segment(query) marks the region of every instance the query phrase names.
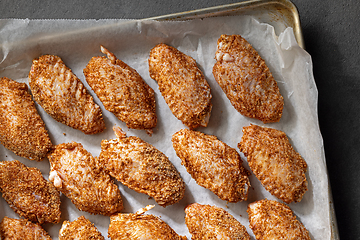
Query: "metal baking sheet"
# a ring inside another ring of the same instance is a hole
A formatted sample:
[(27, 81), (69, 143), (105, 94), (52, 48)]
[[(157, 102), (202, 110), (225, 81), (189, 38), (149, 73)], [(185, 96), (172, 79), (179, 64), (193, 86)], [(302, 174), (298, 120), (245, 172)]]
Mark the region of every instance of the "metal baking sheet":
[[(221, 16), (240, 15), (249, 15), (255, 18), (260, 22), (268, 23), (273, 26), (277, 35), (289, 27), (293, 28), (294, 34), (299, 46), (305, 49), (305, 45), (300, 21), (299, 13), (295, 5), (290, 0), (252, 0), (242, 2), (200, 9), (190, 11), (171, 14), (148, 18), (147, 19), (163, 21), (166, 20), (187, 20), (200, 18)], [(339, 240), (339, 235), (330, 184), (329, 182), (330, 209), (331, 225), (332, 234), (331, 239), (334, 240)]]
[(274, 27), (277, 35), (288, 27), (293, 28), (295, 37), (300, 47), (305, 48), (300, 22), (299, 15), (296, 6), (291, 1), (285, 0), (253, 0), (251, 1), (246, 1), (214, 7), (207, 8), (172, 14), (148, 18), (146, 19), (157, 20), (184, 20), (208, 17), (239, 15), (249, 15), (255, 18), (260, 22), (268, 23)]
[[(267, 23), (273, 26), (277, 35), (288, 27), (292, 27), (298, 44), (303, 48), (305, 48), (302, 35), (298, 13), (295, 6), (290, 1), (284, 0), (273, 1), (257, 0), (252, 1), (248, 1), (232, 4), (185, 12), (172, 14), (150, 18), (146, 18), (149, 20), (156, 20), (160, 21), (169, 20), (186, 20), (210, 17), (233, 15), (249, 15), (261, 22)], [(46, 38), (45, 40), (50, 42), (53, 40), (59, 41), (58, 37), (62, 40), (66, 40), (67, 36), (81, 34), (81, 30), (75, 28), (72, 30), (68, 30), (63, 34), (59, 34), (62, 36), (53, 36), (52, 39)], [(333, 231), (331, 239), (339, 239), (337, 229), (333, 207), (330, 208), (333, 225), (331, 227)], [(27, 62), (31, 58), (31, 54), (23, 56)], [(120, 25), (115, 25), (110, 27), (112, 30), (116, 30)], [(21, 46), (22, 43), (12, 43), (12, 44)], [(98, 29), (94, 28), (91, 30), (95, 31)], [(104, 27), (100, 25), (99, 28)], [(331, 197), (331, 192), (329, 189), (330, 195)]]

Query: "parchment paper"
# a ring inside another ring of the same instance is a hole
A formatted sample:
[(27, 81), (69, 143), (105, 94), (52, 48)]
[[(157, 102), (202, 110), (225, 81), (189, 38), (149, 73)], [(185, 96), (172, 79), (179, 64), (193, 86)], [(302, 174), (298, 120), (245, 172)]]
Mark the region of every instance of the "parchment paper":
[[(289, 205), (300, 220), (310, 232), (312, 239), (330, 239), (331, 232), (330, 227), (328, 181), (322, 138), (319, 130), (317, 111), (317, 89), (313, 78), (311, 56), (297, 45), (292, 29), (288, 28), (277, 37), (272, 26), (258, 22), (250, 16), (232, 16), (211, 18), (174, 22), (166, 22), (131, 20), (0, 20), (0, 77), (5, 76), (21, 82), (29, 83), (27, 78), (33, 59), (45, 54), (52, 54), (60, 56), (68, 67), (78, 76), (102, 108), (107, 128), (105, 132), (95, 135), (86, 135), (55, 121), (37, 104), (37, 108), (47, 127), (53, 144), (75, 141), (83, 144), (85, 148), (95, 156), (100, 155), (100, 140), (116, 138), (111, 127), (116, 124), (125, 130), (128, 136), (135, 135), (150, 143), (167, 155), (178, 170), (187, 185), (185, 197), (177, 204), (164, 208), (158, 205), (146, 195), (137, 193), (117, 182), (124, 200), (124, 212), (134, 212), (148, 204), (155, 204), (155, 208), (147, 212), (160, 217), (172, 227), (177, 233), (191, 238), (184, 221), (184, 207), (192, 202), (214, 205), (224, 208), (246, 227), (254, 240), (254, 236), (249, 226), (246, 210), (249, 203), (263, 198), (277, 200), (264, 189), (253, 174), (250, 179), (252, 185), (247, 202), (228, 203), (220, 199), (210, 191), (199, 186), (189, 175), (172, 148), (171, 139), (172, 134), (185, 127), (182, 123), (173, 116), (160, 93), (156, 82), (149, 77), (147, 61), (150, 49), (161, 42), (174, 46), (197, 61), (211, 87), (213, 108), (208, 127), (196, 129), (214, 135), (238, 151), (237, 144), (241, 141), (243, 127), (251, 123), (265, 126), (260, 121), (244, 117), (234, 109), (214, 79), (212, 70), (215, 60), (216, 43), (221, 34), (240, 34), (249, 41), (267, 63), (277, 82), (285, 101), (283, 116), (279, 123), (266, 124), (266, 126), (282, 130), (287, 134), (294, 147), (304, 158), (308, 165), (307, 177), (309, 184), (309, 189), (300, 203), (293, 203)], [(102, 104), (86, 83), (82, 70), (93, 56), (103, 55), (100, 51), (100, 44), (112, 51), (117, 57), (137, 70), (144, 79), (156, 92), (158, 123), (151, 138), (143, 131), (129, 129), (111, 113), (105, 110)], [(86, 216), (102, 233), (106, 239), (109, 217), (79, 212), (69, 200), (62, 194), (62, 221), (58, 224), (48, 224), (42, 225), (54, 239), (58, 239), (58, 233), (63, 220), (73, 220), (82, 215)], [(21, 158), (0, 145), (0, 161), (7, 161), (16, 159), (31, 167), (39, 168), (47, 180), (50, 168), (48, 161), (36, 162)], [(0, 197), (0, 218), (6, 217), (19, 218), (9, 207), (4, 200)], [(244, 161), (244, 166), (249, 169), (244, 155), (240, 153)]]

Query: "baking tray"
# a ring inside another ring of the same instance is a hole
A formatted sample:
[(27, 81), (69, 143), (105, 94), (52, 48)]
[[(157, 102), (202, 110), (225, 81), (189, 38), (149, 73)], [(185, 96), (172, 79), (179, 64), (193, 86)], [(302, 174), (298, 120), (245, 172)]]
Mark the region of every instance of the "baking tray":
[[(252, 1), (247, 1), (231, 4), (190, 11), (159, 16), (143, 19), (144, 20), (155, 20), (159, 21), (174, 20), (187, 20), (221, 16), (240, 15), (249, 15), (261, 22), (267, 23), (273, 26), (277, 36), (288, 27), (292, 27), (296, 39), (300, 47), (305, 48), (298, 12), (294, 4), (287, 0), (254, 0)], [(332, 233), (331, 239), (335, 240), (339, 239), (334, 209), (332, 202), (331, 192), (329, 188), (330, 213), (332, 225), (331, 227)], [(74, 34), (71, 30), (69, 34)], [(76, 33), (79, 34), (78, 30)]]
[[(255, 18), (260, 22), (268, 23), (274, 27), (276, 35), (278, 35), (288, 27), (292, 28), (298, 44), (301, 48), (305, 49), (305, 45), (302, 32), (300, 21), (299, 13), (295, 5), (290, 0), (252, 0), (250, 1), (246, 1), (230, 4), (182, 12), (148, 18), (145, 19), (162, 21), (171, 20), (186, 20), (220, 16), (243, 15), (249, 15)], [(330, 211), (332, 236), (331, 237), (332, 240), (340, 240), (339, 235), (336, 218), (332, 195), (330, 184), (329, 182)]]

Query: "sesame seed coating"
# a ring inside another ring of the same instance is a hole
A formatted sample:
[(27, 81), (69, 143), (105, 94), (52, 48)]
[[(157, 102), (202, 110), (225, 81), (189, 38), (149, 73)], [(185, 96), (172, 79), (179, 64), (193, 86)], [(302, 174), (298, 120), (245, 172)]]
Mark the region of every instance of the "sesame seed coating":
[(182, 164), (199, 185), (210, 190), (220, 198), (220, 199), (231, 202), (235, 202), (247, 200), (248, 190), (250, 186), (249, 173), (242, 165), (242, 160), (236, 150), (230, 147), (222, 141), (218, 140), (216, 136), (208, 135), (195, 130), (182, 129), (172, 136), (173, 147)]
[(92, 156), (80, 143), (72, 142), (57, 145), (49, 157), (51, 168), (49, 176), (49, 180), (54, 183), (55, 187), (71, 200), (74, 205), (81, 211), (85, 211), (94, 214), (110, 215), (120, 211), (123, 209), (123, 204), (119, 188), (106, 172), (98, 163), (97, 159)]
[(104, 240), (104, 238), (102, 235), (94, 225), (93, 223), (92, 223), (87, 219), (83, 216), (81, 216), (72, 222), (68, 221), (64, 221), (61, 228), (59, 232), (59, 240), (69, 240), (80, 239), (99, 240)]
[(46, 223), (59, 223), (61, 214), (60, 205), (60, 194), (53, 185), (43, 177), (40, 171), (36, 168), (30, 168), (16, 160), (11, 161), (0, 161), (0, 191), (2, 192), (2, 196), (16, 213), (25, 218), (33, 222), (41, 224)]
[(101, 47), (101, 51), (108, 56), (106, 57), (93, 57), (84, 70), (84, 74), (88, 83), (104, 105), (105, 109), (111, 112), (120, 120), (126, 123), (127, 127), (135, 129), (143, 129), (150, 130), (156, 126), (157, 120), (155, 105), (155, 94), (153, 90), (143, 79), (136, 70), (132, 68), (122, 61), (116, 58), (115, 55), (102, 46)]
[(290, 208), (286, 205), (282, 203), (276, 201), (270, 200), (265, 199), (265, 200), (256, 201), (248, 205), (247, 211), (249, 216), (250, 227), (254, 233), (257, 240), (287, 239), (290, 240), (310, 240), (309, 232), (303, 225), (300, 221), (298, 221)]
[(233, 240), (250, 240), (250, 236), (247, 232), (245, 227), (230, 214), (228, 212), (221, 208), (214, 206), (198, 204), (199, 203), (195, 203), (188, 205), (185, 209), (186, 216), (185, 217), (185, 222), (192, 236), (192, 240), (206, 240), (210, 239)]
[(60, 57), (52, 55), (44, 55), (34, 60), (29, 75), (29, 84), (34, 98), (39, 105), (42, 106), (47, 113), (56, 120), (73, 128), (80, 130), (86, 134), (95, 134), (104, 131), (105, 125), (100, 107), (95, 103), (92, 97), (82, 83), (71, 70), (64, 63)]
[(109, 174), (128, 187), (138, 192), (146, 194), (153, 198), (160, 206), (165, 207), (177, 203), (184, 197), (185, 189), (185, 184), (177, 170), (165, 154), (160, 151), (150, 144), (137, 137), (133, 136), (127, 137), (119, 135), (117, 139), (105, 140), (101, 141), (101, 152), (99, 158), (100, 163), (109, 171)]
[(217, 49), (215, 57), (217, 61), (213, 68), (213, 73), (214, 77), (236, 110), (245, 116), (258, 119), (266, 123), (279, 121), (282, 115), (284, 101), (276, 82), (272, 74), (264, 61), (253, 47), (243, 38), (239, 35), (221, 35), (217, 43)]
[(307, 168), (307, 164), (300, 154), (295, 151), (291, 145), (285, 133), (279, 130), (257, 126), (258, 125), (252, 125), (243, 128), (243, 135), (241, 141), (238, 145), (241, 152), (243, 152), (247, 159), (250, 168), (254, 174), (260, 181), (267, 191), (278, 198), (287, 203), (296, 202), (300, 202), (307, 189), (307, 182), (305, 174)]
[(4, 77), (0, 79), (0, 142), (8, 149), (12, 151), (19, 156), (27, 158), (31, 160), (41, 161), (45, 158), (47, 153), (51, 150), (52, 144), (44, 123), (37, 110), (31, 96), (25, 83), (20, 83), (8, 78)]
[(166, 223), (158, 217), (153, 215), (143, 214), (145, 211), (141, 211), (133, 214), (125, 214), (121, 213), (114, 215), (110, 216), (110, 224), (108, 230), (109, 237), (113, 240), (140, 240), (144, 239), (151, 240), (186, 240), (187, 238), (179, 235)]
[(157, 45), (150, 51), (149, 64), (149, 69), (150, 77), (157, 81), (161, 93), (175, 117), (182, 121), (190, 130), (201, 126), (206, 127), (209, 121), (212, 107), (211, 98), (210, 87), (201, 71), (198, 67), (194, 59), (181, 52), (175, 48), (162, 43)]
[(32, 223), (32, 222), (25, 219), (14, 219), (6, 217), (4, 217), (0, 224), (0, 239), (5, 240), (23, 239), (30, 240), (51, 240), (51, 238), (47, 232), (38, 224)]

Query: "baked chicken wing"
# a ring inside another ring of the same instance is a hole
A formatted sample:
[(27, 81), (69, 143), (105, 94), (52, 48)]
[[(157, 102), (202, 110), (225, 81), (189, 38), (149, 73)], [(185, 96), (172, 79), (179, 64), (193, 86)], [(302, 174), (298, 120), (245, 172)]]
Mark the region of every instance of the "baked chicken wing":
[(49, 176), (49, 180), (53, 182), (55, 187), (71, 200), (74, 205), (80, 210), (95, 214), (109, 215), (121, 211), (123, 207), (123, 204), (119, 188), (105, 171), (106, 170), (98, 165), (98, 161), (87, 151), (83, 147), (80, 143), (72, 142), (57, 145), (49, 157), (51, 168)]
[(40, 161), (44, 159), (51, 148), (52, 144), (44, 123), (37, 110), (31, 96), (25, 83), (20, 83), (8, 78), (4, 77), (0, 79), (0, 142), (8, 149), (20, 156), (33, 160)]
[(126, 137), (125, 133), (118, 127), (113, 127), (118, 139), (106, 140), (101, 141), (101, 152), (99, 158), (100, 163), (109, 171), (109, 174), (128, 187), (140, 193), (144, 193), (153, 198), (160, 205), (164, 207), (178, 202), (184, 197), (185, 185), (178, 171), (170, 161), (167, 156), (150, 144), (135, 136)]
[(217, 195), (220, 199), (231, 202), (235, 202), (247, 200), (248, 190), (250, 186), (249, 173), (242, 165), (242, 160), (236, 150), (230, 147), (222, 141), (218, 140), (216, 136), (209, 135), (193, 130), (183, 129), (172, 135), (172, 143), (177, 155), (181, 160), (182, 164), (199, 185), (210, 190)]
[(231, 215), (223, 209), (215, 206), (206, 205), (202, 205), (197, 203), (189, 204), (185, 209), (186, 216), (185, 217), (185, 222), (192, 236), (192, 240), (205, 240), (209, 239), (234, 240), (250, 240), (250, 236), (247, 232), (245, 227)]
[(213, 73), (214, 77), (236, 110), (246, 117), (259, 119), (265, 123), (274, 122), (278, 122), (282, 115), (284, 102), (279, 90), (278, 86), (265, 62), (251, 45), (243, 38), (239, 35), (221, 35), (217, 43), (217, 49), (215, 57), (217, 61), (213, 68)]
[(149, 60), (149, 69), (150, 77), (157, 81), (161, 93), (173, 114), (187, 126), (192, 129), (202, 126), (207, 127), (210, 116), (212, 107), (211, 100), (212, 96), (210, 92), (210, 87), (201, 71), (198, 67), (194, 59), (186, 55), (175, 48), (162, 43), (157, 45), (151, 50)]
[(293, 148), (284, 132), (275, 129), (262, 127), (254, 125), (243, 128), (243, 135), (241, 141), (238, 145), (241, 152), (243, 152), (247, 159), (250, 168), (268, 192), (287, 203), (300, 202), (307, 189), (307, 182), (305, 174), (307, 169), (307, 165), (304, 159)]
[(159, 218), (153, 215), (149, 215), (143, 214), (154, 206), (148, 206), (145, 208), (140, 210), (134, 214), (125, 214), (121, 213), (110, 216), (110, 223), (108, 231), (108, 236), (113, 240), (144, 240), (142, 239), (151, 240), (186, 240), (187, 238), (179, 235), (166, 223)]
[(41, 224), (48, 222), (49, 223), (59, 223), (61, 215), (60, 204), (60, 194), (52, 184), (43, 177), (40, 171), (36, 168), (29, 168), (15, 159), (14, 161), (0, 161), (0, 189), (3, 197), (14, 211), (21, 216), (33, 222)]
[(0, 239), (5, 240), (51, 240), (51, 238), (47, 232), (38, 224), (32, 223), (32, 222), (25, 219), (14, 219), (6, 217), (4, 217), (0, 224)]
[(142, 78), (135, 69), (132, 68), (122, 61), (116, 58), (114, 54), (110, 52), (101, 45), (101, 52), (107, 55), (107, 57), (93, 57), (84, 70), (84, 74), (88, 83), (102, 102), (107, 110), (111, 112), (120, 120), (126, 123), (127, 127), (135, 129), (144, 129), (151, 133), (157, 122), (157, 118), (155, 108), (155, 94), (153, 90)]
[(276, 201), (270, 200), (261, 200), (250, 204), (249, 203), (247, 211), (249, 216), (250, 229), (251, 228), (257, 240), (287, 239), (290, 240), (310, 240), (309, 232), (308, 231), (301, 222), (297, 220), (291, 209), (286, 205), (282, 203)]
[(44, 55), (34, 60), (29, 75), (29, 84), (33, 95), (35, 99), (44, 109), (44, 110), (56, 120), (73, 128), (80, 130), (86, 134), (93, 134), (101, 132), (105, 129), (105, 125), (100, 107), (95, 103), (92, 97), (82, 83), (71, 70), (64, 63), (60, 57), (52, 55)]
[(87, 219), (83, 216), (80, 216), (80, 217), (73, 221), (74, 222), (64, 221), (61, 228), (59, 232), (59, 240), (90, 240), (88, 239), (95, 240), (104, 240), (104, 237), (102, 235), (94, 225), (93, 223), (92, 223)]

